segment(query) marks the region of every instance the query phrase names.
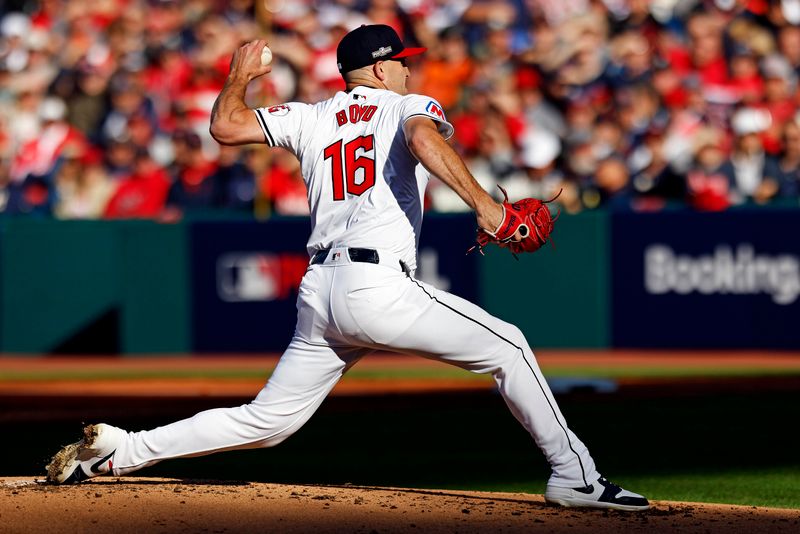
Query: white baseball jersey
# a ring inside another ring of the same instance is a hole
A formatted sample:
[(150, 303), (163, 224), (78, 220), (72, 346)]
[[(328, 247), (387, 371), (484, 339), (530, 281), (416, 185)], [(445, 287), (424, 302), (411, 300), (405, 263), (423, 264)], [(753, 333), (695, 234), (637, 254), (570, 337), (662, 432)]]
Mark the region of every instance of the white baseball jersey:
[(413, 270), (416, 266), (416, 253), (422, 220), (424, 192), (430, 176), (407, 148), (403, 128), (406, 121), (415, 116), (428, 116), (437, 123), (440, 132), (447, 140), (453, 133), (453, 127), (447, 121), (439, 103), (429, 97), (418, 95), (402, 96), (390, 91), (360, 86), (348, 93), (340, 92), (328, 100), (313, 105), (294, 102), (254, 110), (269, 146), (287, 148), (298, 157), (308, 192), (312, 230), (307, 246), (310, 256), (318, 250), (341, 246), (389, 250), (400, 258)]

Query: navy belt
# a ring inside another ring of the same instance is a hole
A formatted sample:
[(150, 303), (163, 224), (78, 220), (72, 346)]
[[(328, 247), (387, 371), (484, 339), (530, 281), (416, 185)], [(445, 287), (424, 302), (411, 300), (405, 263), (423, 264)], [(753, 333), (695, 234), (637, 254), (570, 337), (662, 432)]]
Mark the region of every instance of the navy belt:
[[(365, 263), (379, 264), (379, 256), (377, 251), (373, 249), (357, 248), (348, 248), (347, 250), (350, 261)], [(324, 263), (330, 251), (329, 249), (323, 249), (314, 254), (310, 262), (313, 265)]]

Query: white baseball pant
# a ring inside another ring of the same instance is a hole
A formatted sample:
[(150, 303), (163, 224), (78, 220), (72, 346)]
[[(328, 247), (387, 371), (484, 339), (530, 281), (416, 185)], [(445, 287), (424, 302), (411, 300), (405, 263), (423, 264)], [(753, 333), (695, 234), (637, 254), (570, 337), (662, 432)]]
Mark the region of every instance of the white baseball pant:
[(520, 329), (494, 317), (473, 303), (414, 279), (402, 269), (396, 256), (379, 250), (380, 265), (351, 261), (345, 248), (330, 250), (324, 263), (310, 266), (299, 289), (296, 333), (265, 386), (251, 403), (239, 407), (207, 410), (187, 419), (148, 431), (130, 432), (115, 453), (113, 474), (126, 474), (166, 459), (204, 455), (226, 450), (271, 447), (288, 438), (309, 419), (347, 370), (364, 356), (376, 350), (397, 351), (443, 361), (477, 373), (491, 373), (510, 410), (532, 436), (553, 469), (549, 484), (564, 487), (582, 487), (593, 483), (600, 476), (585, 445), (569, 429)]

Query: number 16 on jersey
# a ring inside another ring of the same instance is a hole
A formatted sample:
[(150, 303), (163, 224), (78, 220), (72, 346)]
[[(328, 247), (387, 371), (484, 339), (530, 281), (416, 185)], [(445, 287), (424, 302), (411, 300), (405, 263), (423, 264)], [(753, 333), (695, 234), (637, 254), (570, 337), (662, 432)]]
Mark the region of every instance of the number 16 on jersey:
[[(375, 163), (374, 159), (363, 154), (374, 149), (374, 135), (358, 136), (345, 144), (342, 139), (337, 141), (325, 148), (323, 153), (326, 160), (331, 160), (333, 187), (333, 200), (338, 201), (345, 199), (345, 192), (354, 195), (360, 195), (375, 185)], [(363, 149), (362, 155), (356, 155), (359, 149)], [(361, 182), (357, 181), (360, 174)]]

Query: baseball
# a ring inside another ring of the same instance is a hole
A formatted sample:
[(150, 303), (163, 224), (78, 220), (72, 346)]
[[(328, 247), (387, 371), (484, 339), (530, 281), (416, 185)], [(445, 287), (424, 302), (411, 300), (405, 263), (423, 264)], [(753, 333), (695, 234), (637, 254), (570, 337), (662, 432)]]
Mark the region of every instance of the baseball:
[(271, 51), (268, 46), (264, 46), (261, 53), (261, 62), (262, 66), (266, 66), (270, 64), (273, 56)]

